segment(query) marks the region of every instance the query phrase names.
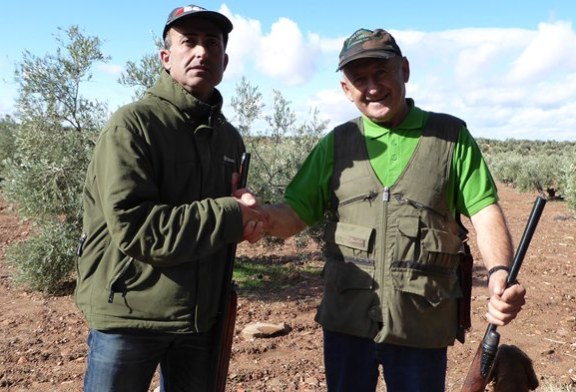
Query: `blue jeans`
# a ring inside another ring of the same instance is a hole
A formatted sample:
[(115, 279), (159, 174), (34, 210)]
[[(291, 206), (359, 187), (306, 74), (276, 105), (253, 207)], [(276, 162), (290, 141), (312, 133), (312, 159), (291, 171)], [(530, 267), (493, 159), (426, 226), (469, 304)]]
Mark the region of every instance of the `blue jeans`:
[(137, 331), (105, 332), (91, 329), (88, 338), (89, 349), (84, 384), (84, 392), (147, 392), (156, 368), (160, 363), (161, 375), (161, 391), (171, 392), (198, 391), (209, 391), (211, 354), (212, 335), (208, 333), (194, 334), (163, 334)]
[(379, 374), (379, 366), (382, 365), (384, 378), (388, 392), (444, 392), (447, 363), (447, 348), (433, 349), (422, 349), (382, 343), (378, 344), (370, 339), (324, 330), (324, 358), (328, 392), (375, 392)]

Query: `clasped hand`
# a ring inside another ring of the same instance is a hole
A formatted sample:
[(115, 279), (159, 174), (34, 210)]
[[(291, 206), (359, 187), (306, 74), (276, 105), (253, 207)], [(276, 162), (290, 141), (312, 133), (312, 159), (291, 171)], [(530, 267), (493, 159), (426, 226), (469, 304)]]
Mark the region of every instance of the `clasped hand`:
[(250, 243), (254, 243), (260, 240), (265, 235), (265, 229), (268, 219), (268, 214), (262, 207), (261, 201), (247, 188), (243, 188), (237, 189), (238, 179), (238, 174), (234, 172), (232, 179), (233, 196), (239, 204), (242, 213), (243, 227), (243, 232), (242, 241), (247, 241)]

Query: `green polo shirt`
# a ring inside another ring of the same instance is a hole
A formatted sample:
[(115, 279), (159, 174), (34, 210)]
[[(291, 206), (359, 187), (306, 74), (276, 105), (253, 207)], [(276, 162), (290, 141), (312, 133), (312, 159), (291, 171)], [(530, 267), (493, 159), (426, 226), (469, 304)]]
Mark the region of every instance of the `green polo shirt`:
[[(410, 109), (406, 118), (395, 128), (387, 128), (371, 121), (363, 116), (366, 143), (371, 165), (383, 186), (392, 187), (408, 163), (416, 147), (429, 114), (414, 105), (414, 100), (408, 99)], [(459, 133), (459, 139), (455, 146), (452, 163), (452, 169), (448, 182), (448, 204), (452, 210), (469, 217), (486, 207), (498, 201), (497, 189), (477, 144), (467, 129), (463, 128)], [(321, 220), (329, 205), (331, 192), (330, 185), (334, 156), (334, 133), (331, 132), (319, 141), (285, 191), (285, 200), (306, 224), (311, 225)]]

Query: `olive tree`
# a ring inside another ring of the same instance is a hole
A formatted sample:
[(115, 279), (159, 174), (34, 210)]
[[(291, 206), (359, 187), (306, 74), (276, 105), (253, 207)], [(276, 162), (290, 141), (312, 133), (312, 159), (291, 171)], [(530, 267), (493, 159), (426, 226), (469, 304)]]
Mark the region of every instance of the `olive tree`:
[(82, 93), (83, 88), (93, 77), (92, 70), (96, 64), (109, 60), (101, 51), (101, 39), (85, 35), (78, 26), (72, 26), (67, 29), (60, 29), (56, 39), (58, 45), (55, 52), (40, 56), (24, 50), (22, 60), (17, 64), (15, 77), (18, 84), (17, 107), (19, 126), (13, 140), (16, 152), (5, 162), (3, 190), (8, 200), (14, 204), (22, 217), (29, 218), (34, 224), (34, 230), (30, 238), (11, 247), (7, 253), (7, 259), (16, 266), (18, 280), (33, 289), (50, 292), (58, 291), (69, 280), (74, 264), (74, 257), (71, 245), (80, 234), (81, 220), (81, 196), (84, 177), (98, 132), (107, 114), (107, 104), (86, 98)]
[[(15, 135), (18, 129), (18, 124), (14, 118), (9, 115), (5, 115), (0, 121), (0, 180), (4, 178), (4, 172), (5, 162), (14, 156), (16, 150), (14, 141)], [(0, 188), (3, 184), (0, 182)]]
[[(272, 91), (271, 111), (265, 113), (264, 108), (263, 97), (257, 88), (243, 78), (236, 87), (236, 94), (230, 101), (235, 113), (234, 121), (242, 134), (248, 149), (253, 155), (249, 178), (250, 188), (261, 198), (264, 203), (275, 203), (282, 200), (285, 189), (325, 130), (328, 122), (320, 120), (318, 109), (312, 109), (305, 121), (297, 122), (299, 118), (281, 92), (276, 90)], [(297, 236), (298, 244), (305, 244), (310, 236), (314, 239), (319, 240), (319, 225)], [(274, 242), (271, 238), (268, 242)]]
[[(118, 81), (121, 84), (135, 89), (134, 99), (140, 98), (144, 95), (145, 91), (154, 85), (158, 78), (162, 69), (158, 51), (156, 52), (145, 55), (136, 62), (134, 61), (128, 61), (125, 66), (125, 69), (122, 73)], [(158, 50), (163, 46), (161, 39), (153, 36), (154, 44)]]
[(231, 100), (231, 105), (235, 113), (233, 120), (244, 137), (248, 150), (253, 154), (252, 165), (249, 176), (250, 187), (267, 203), (273, 203), (281, 200), (284, 190), (326, 128), (327, 122), (319, 120), (319, 114), (316, 109), (312, 110), (306, 121), (298, 122), (298, 117), (291, 106), (291, 102), (285, 99), (281, 92), (276, 90), (272, 90), (272, 97), (271, 110), (266, 114), (264, 108), (263, 97), (257, 88), (243, 78), (236, 86), (235, 95)]

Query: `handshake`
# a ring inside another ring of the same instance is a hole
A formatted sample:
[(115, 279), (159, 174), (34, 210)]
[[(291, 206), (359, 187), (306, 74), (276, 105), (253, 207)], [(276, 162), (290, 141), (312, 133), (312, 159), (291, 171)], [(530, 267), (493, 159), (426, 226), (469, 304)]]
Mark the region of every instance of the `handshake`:
[(232, 179), (233, 196), (239, 205), (242, 213), (243, 229), (243, 233), (241, 241), (247, 241), (251, 243), (257, 242), (265, 235), (270, 235), (280, 238), (285, 239), (303, 230), (307, 226), (289, 205), (282, 203), (271, 205), (263, 205), (258, 197), (245, 187), (238, 189), (239, 179), (239, 175), (235, 173)]
[(269, 227), (270, 214), (267, 210), (268, 208), (262, 205), (259, 199), (247, 188), (243, 188), (238, 190), (234, 191), (233, 195), (240, 207), (242, 214), (243, 230), (242, 241), (247, 241), (251, 243), (254, 243), (258, 241), (266, 234)]

